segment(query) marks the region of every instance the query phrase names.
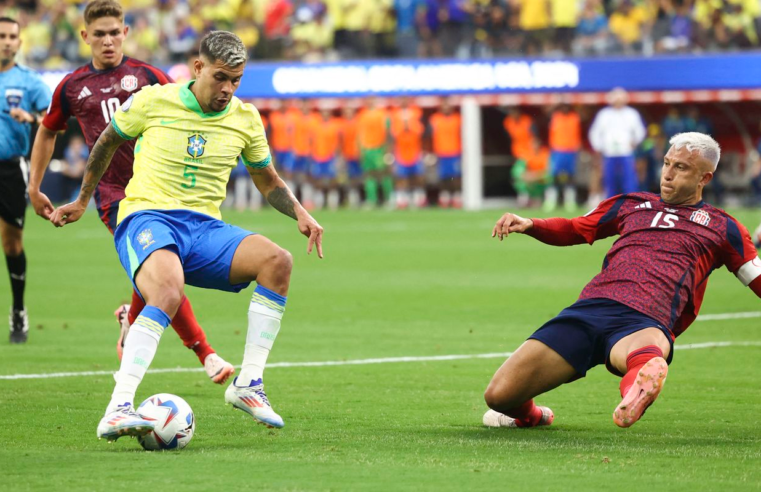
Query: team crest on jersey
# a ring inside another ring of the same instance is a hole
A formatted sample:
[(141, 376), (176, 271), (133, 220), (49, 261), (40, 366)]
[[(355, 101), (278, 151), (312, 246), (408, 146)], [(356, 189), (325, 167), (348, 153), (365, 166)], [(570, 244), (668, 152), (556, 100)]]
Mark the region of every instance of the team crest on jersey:
[(690, 215), (690, 220), (701, 225), (706, 226), (710, 223), (710, 215), (706, 212), (702, 210), (696, 210)]
[(136, 76), (132, 75), (125, 75), (121, 80), (121, 88), (126, 91), (131, 92), (137, 89), (138, 85), (138, 80)]
[(203, 156), (205, 149), (205, 145), (208, 141), (199, 134), (194, 134), (188, 138), (188, 144), (187, 151), (189, 155), (193, 158), (198, 158)]
[(146, 229), (138, 234), (137, 239), (139, 244), (143, 246), (143, 250), (144, 250), (155, 242), (152, 235), (152, 231), (150, 229)]

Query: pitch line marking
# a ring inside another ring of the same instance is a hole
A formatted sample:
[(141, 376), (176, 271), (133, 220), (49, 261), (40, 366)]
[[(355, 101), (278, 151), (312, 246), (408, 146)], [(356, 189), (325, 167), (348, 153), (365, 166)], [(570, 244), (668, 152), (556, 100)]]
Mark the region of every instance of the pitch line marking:
[[(429, 356), (418, 356), (361, 359), (334, 361), (295, 362), (283, 362), (268, 364), (266, 368), (320, 367), (358, 365), (380, 364), (391, 363), (447, 361), (460, 360), (506, 358), (512, 355), (512, 352), (472, 354)], [(43, 379), (50, 378), (96, 376), (108, 376), (113, 375), (115, 371), (87, 371), (83, 372), (68, 372), (41, 374), (30, 374), (0, 375), (0, 380)], [(720, 341), (690, 344), (675, 345), (675, 350), (685, 350), (735, 346), (744, 347), (761, 347), (761, 341), (747, 341), (743, 342)], [(148, 369), (150, 374), (171, 373), (202, 372), (204, 368), (181, 368)], [(235, 367), (240, 370), (240, 365)]]

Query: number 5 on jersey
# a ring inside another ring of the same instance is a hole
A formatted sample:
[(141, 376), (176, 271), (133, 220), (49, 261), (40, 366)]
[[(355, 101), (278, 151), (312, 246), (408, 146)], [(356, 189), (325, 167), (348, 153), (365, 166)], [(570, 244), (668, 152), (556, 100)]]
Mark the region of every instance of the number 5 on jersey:
[(190, 179), (190, 184), (185, 183), (181, 183), (181, 186), (186, 189), (190, 189), (195, 187), (196, 183), (196, 176), (193, 172), (198, 170), (198, 166), (194, 166), (186, 163), (184, 170), (183, 177)]
[(667, 228), (674, 228), (676, 224), (675, 224), (679, 219), (679, 217), (673, 214), (664, 214), (664, 212), (658, 212), (651, 223), (650, 227)]

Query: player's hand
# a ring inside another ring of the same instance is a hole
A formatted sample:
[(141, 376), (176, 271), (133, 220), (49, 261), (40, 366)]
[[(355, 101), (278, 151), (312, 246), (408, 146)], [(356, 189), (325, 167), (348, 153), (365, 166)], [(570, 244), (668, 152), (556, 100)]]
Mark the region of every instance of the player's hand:
[(322, 244), (323, 229), (311, 215), (305, 212), (298, 217), (298, 227), (300, 232), (309, 238), (308, 241), (307, 253), (310, 254), (315, 246), (319, 258), (323, 259)]
[(83, 206), (77, 201), (70, 203), (62, 206), (54, 210), (50, 218), (51, 222), (57, 227), (62, 227), (67, 224), (75, 222), (81, 218), (86, 209), (86, 205)]
[(12, 108), (9, 113), (12, 118), (18, 122), (23, 123), (33, 123), (35, 120), (34, 116), (29, 113), (21, 108)]
[(33, 190), (29, 189), (29, 197), (35, 211), (39, 216), (47, 220), (50, 220), (51, 216), (55, 209), (48, 197), (43, 193), (38, 190)]
[(492, 233), (491, 237), (499, 237), (500, 241), (501, 241), (511, 233), (515, 232), (518, 233), (523, 233), (533, 227), (533, 222), (531, 219), (527, 219), (511, 213), (506, 213), (497, 221)]

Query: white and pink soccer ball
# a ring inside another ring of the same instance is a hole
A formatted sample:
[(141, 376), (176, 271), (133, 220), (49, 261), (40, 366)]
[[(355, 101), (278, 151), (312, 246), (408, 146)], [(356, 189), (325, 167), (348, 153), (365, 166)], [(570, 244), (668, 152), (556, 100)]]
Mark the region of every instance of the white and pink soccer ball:
[(143, 401), (137, 409), (137, 413), (144, 418), (155, 421), (155, 427), (152, 432), (138, 439), (144, 450), (178, 450), (186, 447), (194, 435), (195, 425), (195, 419), (192, 409), (184, 399), (172, 394), (156, 394)]

